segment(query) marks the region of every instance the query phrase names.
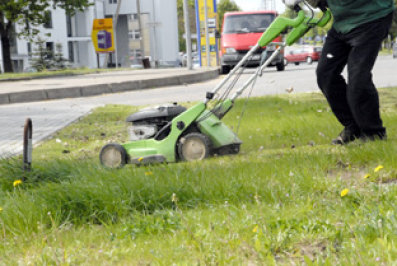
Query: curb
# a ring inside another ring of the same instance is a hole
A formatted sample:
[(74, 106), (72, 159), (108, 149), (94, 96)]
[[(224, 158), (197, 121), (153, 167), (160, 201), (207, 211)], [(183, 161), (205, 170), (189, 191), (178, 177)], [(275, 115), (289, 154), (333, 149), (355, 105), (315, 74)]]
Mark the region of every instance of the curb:
[(77, 87), (72, 87), (56, 89), (35, 90), (11, 93), (0, 94), (0, 105), (18, 103), (22, 103), (39, 101), (60, 99), (69, 98), (89, 97), (104, 94), (117, 93), (138, 90), (170, 86), (180, 85), (199, 82), (217, 78), (219, 74), (219, 69), (215, 69), (197, 73), (191, 73), (184, 75), (150, 79), (144, 80), (138, 80), (115, 83), (93, 85)]

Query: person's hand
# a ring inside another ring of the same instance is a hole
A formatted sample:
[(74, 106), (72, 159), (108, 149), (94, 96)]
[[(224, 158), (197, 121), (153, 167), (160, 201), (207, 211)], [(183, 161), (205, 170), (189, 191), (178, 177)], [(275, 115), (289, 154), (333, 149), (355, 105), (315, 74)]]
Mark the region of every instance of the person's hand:
[(304, 0), (283, 0), (283, 3), (288, 6), (291, 7), (293, 7), (303, 1)]

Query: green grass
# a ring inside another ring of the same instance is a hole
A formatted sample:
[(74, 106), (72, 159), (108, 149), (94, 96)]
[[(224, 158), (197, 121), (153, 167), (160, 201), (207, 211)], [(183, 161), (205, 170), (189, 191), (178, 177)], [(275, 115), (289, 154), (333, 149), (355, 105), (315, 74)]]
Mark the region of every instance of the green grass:
[[(91, 114), (63, 130), (34, 150), (33, 172), (24, 174), (20, 168), (20, 158), (0, 160), (0, 264), (99, 264), (103, 265), (170, 264), (186, 265), (195, 264), (308, 264), (333, 265), (337, 264), (390, 265), (397, 262), (397, 217), (396, 213), (397, 147), (397, 88), (381, 90), (382, 116), (390, 137), (387, 141), (366, 143), (356, 142), (343, 147), (330, 146), (329, 142), (341, 129), (321, 95), (317, 94), (291, 95), (250, 99), (238, 134), (244, 142), (241, 153), (235, 156), (211, 158), (201, 162), (134, 167), (130, 165), (118, 170), (103, 169), (98, 163), (99, 149), (109, 141), (121, 142), (127, 139), (124, 118), (138, 108), (112, 105), (97, 109)], [(236, 128), (243, 104), (241, 100), (225, 119), (226, 124)], [(23, 179), (23, 183), (14, 188), (13, 181)], [(350, 191), (342, 198), (340, 192), (346, 188)], [(373, 170), (379, 165), (385, 167), (377, 172)], [(369, 172), (370, 178), (363, 178)]]
[(6, 73), (0, 74), (0, 81), (5, 80), (19, 80), (37, 78), (52, 77), (56, 76), (75, 75), (92, 74), (106, 72), (114, 71), (127, 70), (133, 70), (131, 69), (126, 68), (110, 69), (94, 69), (84, 68), (81, 68), (77, 69), (71, 69), (52, 71), (35, 72), (31, 73)]
[(392, 49), (393, 48), (389, 49), (382, 48), (379, 53), (381, 55), (392, 55)]

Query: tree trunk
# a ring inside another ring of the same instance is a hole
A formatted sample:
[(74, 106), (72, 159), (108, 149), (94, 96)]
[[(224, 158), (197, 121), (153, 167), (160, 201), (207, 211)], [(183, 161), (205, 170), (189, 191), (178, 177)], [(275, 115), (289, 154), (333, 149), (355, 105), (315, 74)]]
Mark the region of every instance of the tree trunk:
[(13, 69), (11, 57), (11, 50), (10, 39), (8, 35), (8, 32), (3, 32), (2, 36), (1, 34), (2, 53), (3, 62), (4, 70), (5, 73), (12, 73), (13, 71)]

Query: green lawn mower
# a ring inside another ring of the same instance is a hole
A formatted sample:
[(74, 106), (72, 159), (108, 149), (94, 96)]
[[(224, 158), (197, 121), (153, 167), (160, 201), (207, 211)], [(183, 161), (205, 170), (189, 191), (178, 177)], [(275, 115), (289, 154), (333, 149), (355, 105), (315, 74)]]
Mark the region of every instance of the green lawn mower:
[[(113, 143), (105, 145), (100, 152), (100, 161), (105, 167), (116, 168), (122, 167), (128, 163), (138, 165), (144, 165), (154, 163), (201, 160), (213, 154), (221, 155), (236, 154), (240, 151), (240, 146), (242, 142), (234, 132), (220, 120), (231, 110), (235, 101), (249, 86), (254, 84), (257, 77), (261, 75), (266, 66), (278, 55), (283, 48), (293, 44), (311, 28), (315, 26), (325, 27), (331, 17), (330, 12), (324, 8), (322, 18), (315, 19), (312, 11), (310, 16), (306, 16), (304, 11), (298, 6), (294, 6), (299, 15), (294, 19), (278, 17), (263, 34), (256, 45), (252, 47), (249, 51), (227, 76), (212, 91), (207, 93), (205, 101), (197, 104), (188, 109), (177, 104), (165, 105), (154, 108), (144, 109), (129, 116), (126, 121), (131, 124), (130, 131), (131, 141), (120, 145)], [(267, 48), (262, 54), (262, 63), (251, 77), (229, 99), (229, 95), (246, 64), (257, 50), (272, 45), (277, 47), (270, 55)], [(271, 42), (279, 35), (285, 32), (290, 28), (292, 29), (282, 43)], [(218, 94), (225, 86), (224, 93)]]

